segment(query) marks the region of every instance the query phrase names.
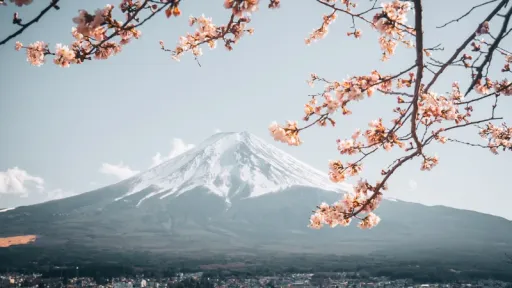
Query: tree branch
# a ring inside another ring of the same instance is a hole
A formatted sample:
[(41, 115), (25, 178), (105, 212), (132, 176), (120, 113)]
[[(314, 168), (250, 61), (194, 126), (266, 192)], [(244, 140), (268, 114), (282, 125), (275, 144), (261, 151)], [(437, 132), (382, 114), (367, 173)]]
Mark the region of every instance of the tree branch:
[(412, 99), (413, 108), (411, 120), (411, 133), (412, 137), (416, 144), (416, 147), (421, 154), (421, 143), (417, 136), (416, 125), (418, 109), (418, 101), (423, 91), (421, 82), (423, 77), (423, 37), (422, 14), (422, 5), (421, 0), (414, 0), (415, 18), (416, 42), (416, 61), (417, 69), (413, 101)]
[(10, 35), (0, 42), (0, 46), (5, 44), (15, 37), (23, 33), (25, 29), (26, 29), (37, 22), (50, 10), (55, 7), (57, 10), (58, 8), (57, 3), (61, 0), (51, 0), (51, 3), (44, 9), (40, 12), (38, 16), (37, 16), (29, 22), (25, 24), (21, 24), (21, 28), (12, 34)]
[(333, 10), (341, 12), (349, 15), (354, 18), (357, 18), (369, 24), (373, 27), (374, 26), (372, 22), (361, 16), (364, 14), (374, 9), (370, 9), (358, 14), (355, 14), (348, 11), (344, 9), (339, 8), (333, 3), (328, 3), (321, 0), (316, 0), (317, 2), (333, 9)]
[(498, 48), (499, 44), (503, 38), (503, 36), (507, 29), (509, 21), (512, 15), (512, 7), (511, 7), (505, 16), (504, 22), (496, 39), (492, 44), (487, 53), (485, 58), (481, 65), (477, 68), (477, 74), (474, 78), (471, 84), (465, 94), (465, 96), (468, 95), (475, 85), (477, 81), (481, 79), (483, 75), (483, 70), (486, 65), (487, 64), (491, 65), (490, 64), (494, 51)]
[[(437, 80), (441, 74), (445, 71), (447, 67), (451, 65), (458, 56), (474, 38), (476, 33), (474, 31), (463, 43), (459, 48), (457, 48), (455, 52), (443, 66), (439, 70), (434, 76), (431, 81), (427, 84), (424, 90), (429, 91), (432, 86)], [(495, 16), (497, 15), (500, 10), (508, 4), (509, 0), (502, 0), (492, 12), (479, 24), (478, 29), (481, 27), (484, 22), (489, 21)]]

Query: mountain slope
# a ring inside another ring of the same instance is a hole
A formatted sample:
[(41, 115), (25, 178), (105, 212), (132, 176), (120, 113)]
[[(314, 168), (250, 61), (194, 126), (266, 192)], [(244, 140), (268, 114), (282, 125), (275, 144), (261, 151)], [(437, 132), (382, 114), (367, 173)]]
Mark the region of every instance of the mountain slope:
[(175, 158), (136, 176), (128, 180), (133, 186), (128, 193), (115, 200), (120, 200), (150, 188), (152, 191), (140, 199), (137, 205), (150, 198), (155, 197), (162, 199), (171, 195), (184, 193), (198, 187), (205, 187), (211, 192), (224, 198), (228, 203), (230, 198), (238, 196), (249, 197), (256, 197), (267, 193), (276, 192), (292, 186), (303, 186), (323, 189), (327, 191), (343, 192), (351, 188), (347, 185), (330, 183), (325, 174), (298, 160), (251, 134), (247, 132), (240, 133), (217, 133), (193, 149)]
[[(330, 203), (340, 199), (344, 186), (331, 184), (325, 175), (248, 133), (218, 133), (192, 150), (122, 182), (73, 197), (26, 207), (22, 207), (0, 213), (0, 237), (23, 235), (38, 235), (35, 244), (0, 251), (0, 257), (13, 257), (20, 262), (38, 259), (74, 258), (89, 262), (100, 253), (114, 252), (128, 255), (137, 252), (146, 252), (155, 255), (207, 256), (218, 252), (227, 255), (241, 253), (311, 253), (349, 255), (376, 255), (409, 259), (436, 259), (440, 256), (457, 261), (481, 261), (485, 263), (496, 262), (506, 252), (512, 251), (512, 222), (498, 217), (445, 207), (432, 207), (399, 201), (384, 201), (377, 211), (383, 220), (376, 228), (368, 231), (359, 230), (355, 225), (345, 228), (311, 230), (306, 227), (312, 208), (324, 201)], [(14, 257), (24, 251), (36, 251), (24, 257)]]

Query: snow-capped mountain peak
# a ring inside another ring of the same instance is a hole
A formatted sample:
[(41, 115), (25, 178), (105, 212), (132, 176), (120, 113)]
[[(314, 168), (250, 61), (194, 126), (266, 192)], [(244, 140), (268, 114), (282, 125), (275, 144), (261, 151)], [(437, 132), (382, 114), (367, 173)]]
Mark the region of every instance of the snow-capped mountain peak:
[(222, 132), (213, 135), (196, 147), (159, 165), (128, 179), (132, 186), (130, 192), (115, 200), (119, 200), (149, 188), (153, 191), (146, 195), (139, 201), (138, 205), (150, 198), (155, 197), (162, 199), (171, 195), (179, 195), (198, 187), (203, 187), (224, 198), (229, 205), (229, 198), (243, 191), (249, 191), (249, 197), (256, 197), (268, 193), (277, 192), (292, 186), (300, 186), (317, 188), (329, 191), (344, 192), (352, 190), (349, 185), (332, 183), (328, 178), (326, 173), (318, 170), (306, 164), (255, 136), (247, 132)]

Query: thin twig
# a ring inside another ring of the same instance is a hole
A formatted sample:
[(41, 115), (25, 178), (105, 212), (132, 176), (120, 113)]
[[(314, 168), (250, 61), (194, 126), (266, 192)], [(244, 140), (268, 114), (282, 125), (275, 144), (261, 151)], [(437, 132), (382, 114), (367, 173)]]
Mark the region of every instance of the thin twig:
[(472, 7), (470, 10), (458, 18), (450, 21), (441, 26), (437, 26), (436, 28), (441, 28), (445, 27), (450, 24), (455, 22), (459, 22), (462, 19), (467, 16), (474, 10), (478, 8), (497, 1), (499, 0), (492, 0), (487, 2), (486, 2)]
[(455, 139), (449, 138), (445, 139), (450, 142), (452, 142), (462, 144), (473, 147), (487, 148), (486, 149), (492, 148), (492, 146), (485, 145), (473, 143), (463, 141)]
[(58, 7), (56, 5), (61, 0), (52, 0), (50, 4), (44, 9), (33, 19), (32, 20), (25, 24), (21, 24), (21, 28), (12, 34), (8, 36), (3, 40), (0, 42), (0, 46), (5, 44), (11, 40), (12, 39), (21, 34), (29, 27), (37, 22), (50, 10), (54, 7)]

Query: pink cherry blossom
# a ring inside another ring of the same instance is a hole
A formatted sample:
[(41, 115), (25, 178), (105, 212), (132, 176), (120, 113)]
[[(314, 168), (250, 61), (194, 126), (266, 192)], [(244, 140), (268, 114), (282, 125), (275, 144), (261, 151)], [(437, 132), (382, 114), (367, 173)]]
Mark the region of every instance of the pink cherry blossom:
[(74, 51), (70, 50), (69, 47), (61, 44), (57, 44), (55, 50), (55, 54), (54, 63), (62, 67), (69, 67), (71, 63), (77, 62), (76, 61), (75, 55)]
[(358, 225), (361, 229), (370, 229), (374, 227), (379, 224), (381, 219), (376, 215), (375, 214), (370, 212)]
[(102, 25), (105, 20), (105, 16), (111, 11), (110, 5), (108, 8), (102, 9), (97, 9), (93, 15), (89, 14), (86, 10), (80, 10), (78, 16), (73, 18), (73, 22), (78, 25), (76, 28), (78, 33), (82, 34), (84, 36), (92, 36), (94, 30)]
[(15, 4), (15, 5), (20, 7), (24, 5), (29, 5), (34, 1), (32, 0), (10, 0), (10, 2)]
[(23, 45), (22, 43), (17, 41), (15, 44), (15, 49), (16, 51), (20, 51), (21, 49), (22, 47), (23, 49)]
[(41, 41), (37, 41), (29, 45), (26, 50), (27, 56), (27, 60), (31, 65), (39, 67), (40, 66), (44, 64), (45, 60), (44, 56), (47, 51), (48, 51), (47, 44)]

